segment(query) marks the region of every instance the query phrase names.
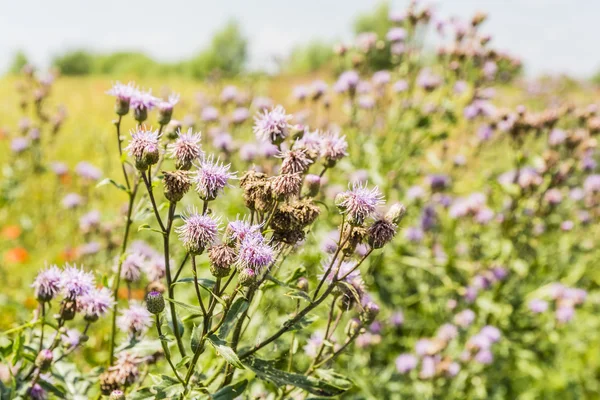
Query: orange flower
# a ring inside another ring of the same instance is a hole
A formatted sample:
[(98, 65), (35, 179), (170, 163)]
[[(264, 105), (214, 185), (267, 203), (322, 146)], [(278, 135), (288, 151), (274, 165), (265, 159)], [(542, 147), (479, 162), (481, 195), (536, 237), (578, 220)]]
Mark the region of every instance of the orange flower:
[[(131, 292), (131, 298), (137, 300), (143, 300), (145, 296), (146, 292), (144, 289), (132, 289)], [(127, 287), (120, 287), (118, 293), (118, 298), (121, 299), (128, 299), (128, 295), (129, 295)]]
[(1, 234), (4, 238), (12, 240), (16, 239), (20, 236), (21, 232), (21, 228), (17, 225), (8, 225), (3, 228)]
[(27, 260), (29, 256), (27, 250), (24, 248), (20, 247), (17, 247), (10, 249), (4, 254), (4, 258), (5, 262), (10, 263), (23, 263)]

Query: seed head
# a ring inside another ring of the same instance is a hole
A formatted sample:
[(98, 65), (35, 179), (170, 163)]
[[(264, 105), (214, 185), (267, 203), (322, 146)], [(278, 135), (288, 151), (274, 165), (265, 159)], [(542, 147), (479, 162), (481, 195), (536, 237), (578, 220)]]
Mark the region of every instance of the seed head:
[(381, 248), (386, 244), (392, 240), (395, 235), (396, 231), (396, 225), (385, 218), (381, 218), (374, 222), (368, 229), (367, 236), (367, 240), (369, 244), (373, 249), (377, 249)]
[(226, 244), (218, 244), (220, 245), (215, 245), (210, 248), (208, 254), (210, 262), (210, 270), (214, 277), (223, 277), (228, 276), (231, 270), (231, 266), (236, 260), (236, 254), (234, 249)]
[(298, 195), (301, 189), (302, 183), (302, 176), (298, 173), (294, 173), (292, 174), (282, 174), (271, 178), (271, 186), (273, 193), (277, 198), (282, 199), (286, 199)]
[(188, 191), (192, 185), (190, 177), (187, 171), (181, 170), (175, 171), (163, 171), (164, 193), (165, 197), (172, 202), (179, 202)]
[(307, 171), (309, 167), (313, 162), (306, 154), (306, 150), (302, 149), (296, 150), (289, 150), (281, 153), (277, 156), (282, 159), (281, 170), (279, 171), (283, 174), (303, 173)]

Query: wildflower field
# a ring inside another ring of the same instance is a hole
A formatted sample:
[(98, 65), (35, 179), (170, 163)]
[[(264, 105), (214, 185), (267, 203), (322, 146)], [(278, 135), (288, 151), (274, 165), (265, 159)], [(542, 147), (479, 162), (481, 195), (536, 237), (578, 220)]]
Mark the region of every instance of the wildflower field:
[[(363, 33), (352, 46), (339, 46), (335, 67), (312, 75), (251, 76), (204, 80), (123, 76), (67, 77), (25, 66), (19, 75), (0, 78), (0, 280), (0, 398), (5, 399), (221, 399), (591, 399), (600, 397), (600, 249), (600, 177), (598, 173), (600, 118), (596, 89), (564, 79), (529, 81), (519, 77), (520, 62), (497, 49), (480, 29), (487, 16), (479, 14), (467, 21), (436, 21), (427, 9), (412, 3), (403, 15), (391, 15), (387, 34)], [(446, 38), (432, 53), (425, 53), (420, 33), (427, 28)], [(384, 57), (387, 68), (373, 70), (371, 61)]]

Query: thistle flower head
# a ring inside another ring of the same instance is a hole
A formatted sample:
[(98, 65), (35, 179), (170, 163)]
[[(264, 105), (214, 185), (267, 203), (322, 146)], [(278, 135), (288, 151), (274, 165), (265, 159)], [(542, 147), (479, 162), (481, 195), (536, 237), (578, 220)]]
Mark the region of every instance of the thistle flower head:
[(396, 368), (399, 373), (405, 374), (416, 368), (418, 361), (416, 357), (412, 354), (405, 353), (398, 356), (395, 361)]
[(305, 149), (298, 149), (296, 150), (289, 150), (281, 152), (278, 157), (282, 159), (281, 172), (283, 174), (303, 173), (308, 170), (309, 166), (314, 162), (307, 156)]
[(341, 212), (347, 215), (349, 222), (354, 225), (362, 225), (368, 217), (372, 215), (376, 210), (378, 205), (383, 204), (383, 197), (377, 186), (369, 190), (365, 185), (359, 183), (354, 183), (351, 190), (349, 190), (340, 194), (336, 197), (336, 203)]
[(232, 112), (231, 117), (232, 124), (239, 125), (243, 123), (250, 118), (250, 113), (248, 109), (244, 107), (238, 107)]
[(152, 315), (144, 306), (137, 304), (131, 304), (129, 308), (124, 310), (117, 319), (117, 324), (120, 330), (127, 333), (136, 338), (142, 336), (152, 324)]
[(102, 176), (101, 170), (86, 161), (82, 161), (77, 164), (75, 168), (75, 173), (84, 179), (91, 181), (95, 181), (99, 180)]
[(151, 90), (146, 91), (137, 89), (135, 89), (131, 95), (131, 100), (130, 104), (132, 108), (139, 110), (143, 110), (150, 111), (156, 107), (160, 103), (160, 99), (153, 96)]
[(144, 265), (144, 271), (149, 281), (152, 282), (160, 281), (166, 274), (166, 267), (164, 257), (160, 256), (155, 256), (147, 259)]
[(252, 270), (260, 274), (264, 269), (271, 265), (274, 260), (275, 256), (273, 248), (265, 242), (263, 238), (257, 235), (250, 235), (252, 236), (247, 236), (241, 241), (238, 252), (237, 265), (238, 269), (242, 270), (247, 268)]
[(200, 142), (201, 140), (201, 132), (194, 133), (192, 128), (189, 128), (186, 134), (179, 132), (178, 136), (174, 143), (169, 144), (168, 151), (170, 156), (175, 159), (177, 169), (189, 170), (192, 166), (192, 162), (200, 158), (204, 154), (201, 148)]
[[(145, 262), (144, 258), (138, 253), (131, 253), (122, 261), (121, 268), (121, 278), (128, 282), (136, 282), (140, 280), (142, 272)], [(114, 265), (114, 271), (117, 272), (118, 270), (118, 265)]]
[(255, 117), (255, 123), (253, 130), (257, 138), (265, 142), (276, 144), (280, 144), (289, 134), (291, 127), (289, 123), (293, 116), (286, 114), (285, 110), (282, 106), (278, 106), (268, 111), (263, 111), (265, 112)]
[(213, 122), (218, 120), (219, 118), (219, 113), (218, 111), (215, 107), (209, 106), (202, 108), (201, 117), (201, 119), (206, 122)]
[(159, 132), (149, 129), (140, 128), (130, 131), (131, 139), (128, 146), (124, 149), (135, 159), (136, 167), (141, 170), (145, 170), (149, 166), (154, 164), (158, 161), (159, 153)]
[(342, 136), (338, 133), (332, 133), (330, 132), (322, 137), (321, 144), (321, 156), (325, 161), (327, 166), (331, 167), (335, 165), (335, 163), (347, 155), (348, 144), (345, 136)]
[(339, 93), (349, 92), (352, 96), (353, 95), (360, 81), (360, 78), (357, 72), (353, 70), (349, 70), (342, 73), (339, 77), (335, 85), (335, 90)]
[(211, 273), (216, 277), (224, 277), (230, 274), (231, 266), (235, 261), (236, 259), (236, 254), (234, 249), (226, 244), (213, 245), (209, 250), (210, 267)]
[(247, 237), (258, 237), (262, 242), (263, 238), (261, 231), (262, 225), (257, 224), (253, 225), (247, 221), (238, 219), (228, 223), (226, 230), (226, 238), (227, 242), (232, 244), (244, 241)]
[(180, 98), (179, 94), (173, 93), (165, 100), (159, 100), (158, 103), (159, 116), (158, 121), (160, 125), (167, 125), (171, 120), (174, 106), (178, 103)]
[(84, 201), (83, 197), (76, 193), (67, 193), (62, 200), (62, 206), (66, 209), (73, 209), (78, 207), (82, 205)]
[(205, 157), (201, 162), (197, 173), (193, 179), (195, 183), (195, 189), (203, 200), (211, 201), (215, 199), (218, 195), (227, 186), (230, 179), (235, 179), (236, 175), (230, 171), (230, 164), (225, 165), (217, 159), (216, 162), (211, 154), (209, 157)]
[(368, 242), (370, 246), (374, 249), (379, 249), (392, 240), (396, 233), (397, 226), (391, 221), (386, 218), (379, 218), (368, 228), (367, 237)]
[(386, 39), (391, 42), (401, 42), (405, 40), (406, 38), (406, 30), (400, 27), (393, 27), (388, 31), (386, 35)]
[(202, 253), (204, 249), (208, 247), (214, 243), (217, 237), (219, 225), (219, 220), (207, 215), (200, 215), (195, 207), (190, 207), (188, 210), (187, 215), (183, 215), (184, 224), (176, 229), (176, 231), (181, 239), (186, 250), (192, 254), (198, 254)]
[(294, 150), (300, 150), (304, 151), (305, 155), (312, 160), (318, 158), (321, 153), (323, 142), (323, 137), (319, 131), (308, 131), (307, 129), (301, 139), (297, 140), (294, 144), (292, 148)]
[(107, 91), (106, 94), (116, 97), (118, 100), (129, 103), (132, 97), (136, 91), (136, 89), (133, 82), (129, 82), (128, 84), (123, 84), (118, 81), (112, 86), (112, 88)]
[(112, 308), (115, 303), (112, 293), (108, 288), (102, 287), (104, 288), (95, 288), (83, 295), (77, 298), (77, 305), (78, 311), (83, 312), (86, 320), (92, 322), (107, 313), (108, 310)]
[(61, 288), (64, 295), (67, 299), (74, 300), (80, 296), (86, 295), (94, 289), (95, 278), (91, 272), (84, 271), (83, 268), (79, 268), (75, 265), (71, 265), (67, 264), (64, 269), (61, 276)]
[(31, 286), (34, 288), (36, 298), (43, 303), (51, 300), (57, 295), (61, 288), (62, 272), (56, 265), (53, 265), (39, 272), (36, 278)]

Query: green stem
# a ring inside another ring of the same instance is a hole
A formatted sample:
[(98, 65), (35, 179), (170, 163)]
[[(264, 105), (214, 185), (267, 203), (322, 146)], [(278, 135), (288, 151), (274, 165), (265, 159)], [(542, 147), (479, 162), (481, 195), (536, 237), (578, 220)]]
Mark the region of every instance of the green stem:
[(158, 335), (161, 342), (162, 347), (165, 354), (165, 357), (167, 360), (176, 377), (181, 383), (185, 385), (185, 383), (178, 373), (176, 368), (173, 363), (171, 357), (166, 341), (163, 339), (163, 335), (161, 327), (161, 323), (159, 314), (156, 314), (156, 326)]

